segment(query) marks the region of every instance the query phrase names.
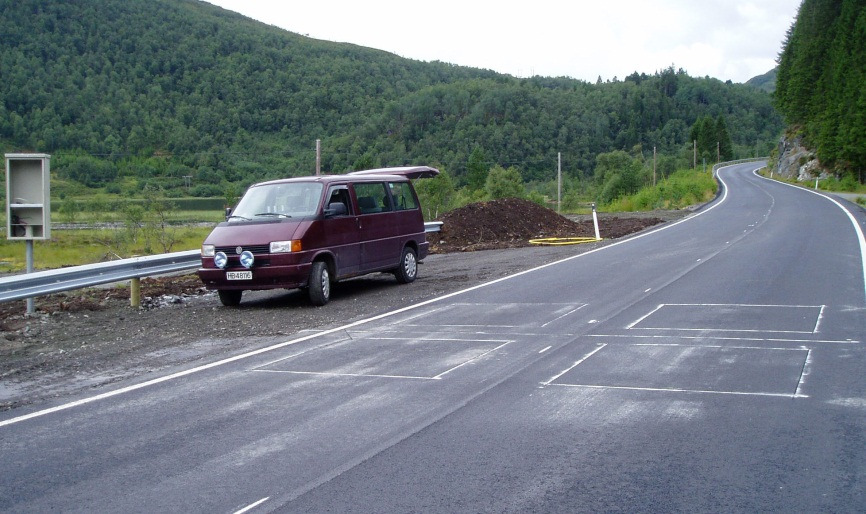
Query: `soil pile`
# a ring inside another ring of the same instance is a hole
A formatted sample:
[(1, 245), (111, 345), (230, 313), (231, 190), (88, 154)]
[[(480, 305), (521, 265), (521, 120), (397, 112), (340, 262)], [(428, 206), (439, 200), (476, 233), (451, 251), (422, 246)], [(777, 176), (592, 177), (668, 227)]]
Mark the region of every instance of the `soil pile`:
[[(595, 229), (591, 219), (575, 221), (558, 214), (551, 210), (529, 201), (513, 198), (471, 204), (449, 212), (441, 217), (443, 225), (439, 234), (428, 234), (432, 253), (444, 253), (509, 248), (530, 246), (530, 239), (558, 237), (595, 237)], [(618, 238), (662, 222), (660, 218), (648, 217), (623, 218), (615, 217), (599, 218), (600, 236), (606, 239)]]

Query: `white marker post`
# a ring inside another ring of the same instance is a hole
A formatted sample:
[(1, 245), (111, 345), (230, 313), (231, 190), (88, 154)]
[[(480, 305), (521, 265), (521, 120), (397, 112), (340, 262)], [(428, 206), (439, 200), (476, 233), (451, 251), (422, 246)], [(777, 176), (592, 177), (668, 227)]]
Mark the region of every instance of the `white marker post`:
[(596, 205), (597, 204), (593, 203), (591, 204), (592, 208), (592, 216), (594, 225), (595, 233), (595, 237), (597, 241), (601, 239), (600, 235), (597, 214), (596, 209)]

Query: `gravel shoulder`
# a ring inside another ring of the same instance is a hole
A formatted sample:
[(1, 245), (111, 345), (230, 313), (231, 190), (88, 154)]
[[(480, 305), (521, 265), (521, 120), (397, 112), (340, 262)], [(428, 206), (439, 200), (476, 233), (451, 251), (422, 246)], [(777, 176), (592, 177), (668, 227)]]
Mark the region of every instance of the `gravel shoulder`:
[[(0, 319), (0, 410), (45, 406), (84, 394), (99, 393), (113, 386), (141, 381), (174, 371), (236, 355), (288, 340), (303, 331), (328, 329), (418, 303), (551, 262), (577, 255), (617, 241), (613, 239), (594, 243), (566, 246), (537, 246), (432, 254), (420, 266), (419, 277), (413, 284), (399, 285), (391, 274), (374, 274), (335, 284), (330, 303), (323, 307), (310, 306), (305, 295), (296, 290), (245, 292), (242, 304), (236, 308), (223, 307), (215, 293), (204, 291), (196, 275), (142, 280), (143, 308), (130, 308), (126, 289), (95, 289), (36, 298), (37, 314), (31, 318), (23, 315), (23, 302), (18, 302), (19, 315), (7, 306)], [(663, 222), (684, 217), (689, 211), (655, 212), (651, 214)], [(183, 294), (164, 294), (181, 288)]]

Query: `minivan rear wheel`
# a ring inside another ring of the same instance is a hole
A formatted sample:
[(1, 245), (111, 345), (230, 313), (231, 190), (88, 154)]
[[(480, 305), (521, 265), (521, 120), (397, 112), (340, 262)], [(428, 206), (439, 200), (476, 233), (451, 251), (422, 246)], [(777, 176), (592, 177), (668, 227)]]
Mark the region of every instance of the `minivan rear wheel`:
[(399, 283), (405, 284), (413, 282), (417, 276), (417, 267), (418, 265), (416, 251), (410, 247), (405, 247), (402, 253), (400, 263), (395, 273), (395, 277)]
[(308, 283), (308, 294), (311, 304), (318, 306), (322, 306), (328, 303), (330, 296), (330, 277), (327, 265), (324, 261), (315, 261), (312, 266)]
[(239, 290), (218, 290), (219, 299), (222, 305), (230, 307), (238, 306), (241, 301), (243, 291)]

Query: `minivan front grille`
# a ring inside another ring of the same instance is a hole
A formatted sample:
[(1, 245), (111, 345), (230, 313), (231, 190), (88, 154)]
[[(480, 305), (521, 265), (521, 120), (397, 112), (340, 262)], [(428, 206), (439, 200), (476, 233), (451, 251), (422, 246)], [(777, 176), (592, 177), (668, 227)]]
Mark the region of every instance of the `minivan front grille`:
[[(270, 253), (270, 244), (264, 245), (249, 245), (227, 246), (220, 246), (216, 247), (216, 251), (220, 251), (230, 256), (234, 255), (238, 255), (244, 251), (249, 251), (255, 255)], [(237, 247), (241, 247), (241, 251), (237, 251)]]

